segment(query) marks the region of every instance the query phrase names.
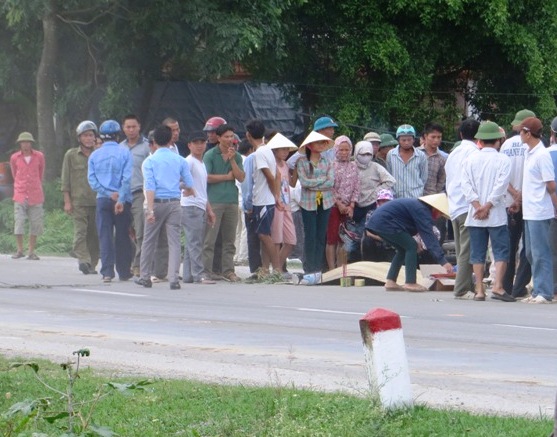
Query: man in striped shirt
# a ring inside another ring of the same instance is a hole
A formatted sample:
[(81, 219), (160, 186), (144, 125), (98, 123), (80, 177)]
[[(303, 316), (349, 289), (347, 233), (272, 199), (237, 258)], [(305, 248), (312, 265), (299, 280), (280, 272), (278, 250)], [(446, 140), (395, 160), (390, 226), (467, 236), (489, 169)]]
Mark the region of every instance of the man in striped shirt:
[(416, 134), (415, 130), (411, 125), (405, 124), (397, 128), (396, 135), (399, 145), (388, 153), (387, 158), (387, 170), (396, 180), (394, 187), (393, 186), (395, 198), (417, 198), (423, 195), (424, 187), (427, 181), (428, 175), (428, 167), (426, 155), (414, 146), (414, 141)]

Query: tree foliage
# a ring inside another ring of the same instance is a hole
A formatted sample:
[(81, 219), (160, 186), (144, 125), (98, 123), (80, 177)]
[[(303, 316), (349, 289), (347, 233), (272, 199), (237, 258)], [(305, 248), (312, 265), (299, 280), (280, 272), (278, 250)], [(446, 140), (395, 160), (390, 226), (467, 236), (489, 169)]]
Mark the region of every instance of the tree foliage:
[[(52, 178), (56, 177), (61, 159), (55, 159), (67, 147), (59, 147), (60, 142), (68, 142), (77, 123), (92, 114), (93, 110), (103, 118), (118, 118), (131, 109), (133, 92), (140, 86), (148, 88), (151, 81), (184, 79), (197, 80), (222, 77), (232, 72), (235, 63), (261, 52), (264, 47), (274, 46), (280, 55), (285, 24), (280, 18), (285, 9), (297, 4), (299, 0), (252, 2), (233, 0), (100, 0), (93, 2), (82, 0), (31, 0), (24, 2), (17, 0), (5, 0), (1, 7), (0, 30), (12, 44), (0, 45), (0, 58), (7, 60), (0, 63), (0, 84), (14, 95), (4, 91), (4, 101), (14, 97), (17, 90), (30, 102), (37, 102), (36, 116), (40, 143), (48, 154), (47, 175)], [(19, 69), (26, 71), (24, 75), (18, 74)], [(57, 129), (54, 133), (54, 119)]]
[[(15, 102), (33, 132), (38, 119), (39, 140), (52, 158), (73, 144), (73, 129), (79, 121), (92, 116), (118, 118), (128, 110), (146, 114), (146, 108), (134, 107), (133, 92), (139, 87), (148, 90), (156, 80), (210, 80), (225, 77), (239, 64), (252, 73), (255, 80), (282, 83), (293, 95), (300, 96), (307, 114), (330, 113), (343, 122), (346, 130), (364, 126), (385, 130), (407, 121), (419, 127), (433, 118), (449, 127), (465, 114), (463, 101), (457, 99), (457, 91), (478, 115), (507, 126), (516, 110), (527, 106), (546, 119), (555, 115), (557, 83), (556, 66), (557, 2), (533, 3), (527, 0), (490, 0), (377, 0), (369, 3), (358, 0), (187, 0), (25, 0), (4, 0), (0, 5), (0, 95), (3, 101)], [(60, 160), (49, 159), (50, 177), (56, 176)]]
[(333, 0), (328, 2), (310, 1), (290, 13), (288, 20), (291, 26), (287, 42), (288, 58), (280, 62), (267, 63), (254, 68), (261, 77), (296, 84), (295, 91), (305, 95), (304, 103), (309, 112), (325, 112), (333, 114), (346, 123), (379, 127), (408, 122), (421, 126), (426, 121), (440, 118), (448, 127), (464, 114), (463, 105), (456, 100), (455, 91), (460, 92), (477, 115), (508, 125), (515, 112), (523, 107), (531, 108), (545, 118), (555, 116), (555, 96), (557, 89), (557, 59), (551, 56), (555, 51), (557, 28), (557, 2), (547, 2), (533, 6), (530, 1), (428, 0), (381, 0), (370, 2), (355, 0)]

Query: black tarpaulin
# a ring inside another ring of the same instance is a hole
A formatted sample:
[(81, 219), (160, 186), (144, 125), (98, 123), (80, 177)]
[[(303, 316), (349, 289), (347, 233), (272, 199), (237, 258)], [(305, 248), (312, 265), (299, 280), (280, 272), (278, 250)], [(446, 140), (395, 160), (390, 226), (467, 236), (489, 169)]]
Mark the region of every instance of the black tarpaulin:
[(207, 119), (213, 116), (218, 116), (222, 117), (235, 128), (240, 137), (244, 136), (245, 131), (244, 126), (248, 120), (256, 118), (261, 119), (269, 129), (276, 130), (291, 138), (303, 135), (304, 131), (304, 122), (301, 114), (296, 107), (285, 98), (279, 87), (268, 84), (238, 83), (160, 82), (156, 82), (150, 97), (146, 99), (145, 93), (142, 99), (147, 108), (144, 126), (152, 127), (167, 117), (172, 117), (180, 121), (181, 137), (185, 138), (188, 132), (202, 129)]

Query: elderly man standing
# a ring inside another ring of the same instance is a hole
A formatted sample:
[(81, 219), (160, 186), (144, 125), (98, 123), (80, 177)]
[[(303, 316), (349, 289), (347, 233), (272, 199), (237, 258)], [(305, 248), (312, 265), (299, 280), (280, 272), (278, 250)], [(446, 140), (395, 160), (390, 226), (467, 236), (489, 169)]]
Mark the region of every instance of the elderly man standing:
[(89, 185), (87, 175), (89, 158), (93, 151), (96, 143), (97, 127), (92, 121), (87, 120), (80, 122), (76, 129), (77, 138), (79, 143), (78, 147), (69, 149), (65, 154), (62, 167), (61, 188), (64, 198), (64, 211), (72, 217), (74, 226), (73, 252), (78, 259), (78, 268), (84, 274), (96, 274), (95, 268), (99, 259), (99, 243), (95, 220), (96, 210), (96, 195)]
[(15, 223), (14, 232), (17, 244), (17, 251), (11, 258), (16, 259), (24, 257), (23, 250), (23, 237), (25, 230), (25, 222), (29, 220), (29, 227), (28, 260), (40, 260), (35, 251), (37, 236), (43, 233), (43, 208), (44, 196), (42, 184), (45, 170), (45, 159), (43, 153), (33, 149), (34, 139), (31, 133), (22, 131), (17, 140), (20, 150), (10, 157), (10, 166), (14, 182), (14, 195), (13, 193)]
[(100, 148), (94, 151), (89, 159), (88, 180), (91, 187), (97, 194), (96, 222), (100, 245), (101, 261), (101, 273), (103, 277), (103, 282), (111, 282), (115, 275), (114, 271), (115, 267), (121, 281), (131, 278), (132, 244), (129, 233), (132, 220), (131, 215), (131, 199), (130, 182), (132, 174), (133, 160), (129, 149), (118, 144), (117, 140), (121, 130), (119, 123), (113, 120), (107, 120), (101, 124), (99, 131), (103, 144)]
[(167, 126), (158, 126), (154, 132), (154, 141), (157, 149), (150, 158), (144, 161), (142, 168), (145, 186), (145, 195), (147, 203), (145, 230), (142, 248), (142, 255), (140, 268), (141, 276), (134, 282), (146, 288), (152, 287), (151, 275), (157, 242), (162, 228), (165, 228), (169, 250), (168, 275), (171, 290), (181, 289), (178, 277), (179, 268), (181, 260), (181, 202), (182, 187), (185, 196), (190, 196), (194, 194), (192, 187), (193, 182), (189, 166), (183, 158), (172, 152), (169, 148), (172, 136), (171, 128)]

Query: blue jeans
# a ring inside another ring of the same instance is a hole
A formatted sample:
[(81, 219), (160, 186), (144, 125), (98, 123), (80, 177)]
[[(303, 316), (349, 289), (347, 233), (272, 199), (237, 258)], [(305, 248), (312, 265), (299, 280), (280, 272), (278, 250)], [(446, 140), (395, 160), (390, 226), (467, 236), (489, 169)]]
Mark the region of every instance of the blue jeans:
[(524, 220), (525, 226), (525, 239), (526, 255), (531, 265), (534, 287), (532, 294), (533, 297), (540, 295), (549, 300), (553, 300), (553, 285), (552, 256), (549, 238), (549, 232), (551, 219), (546, 220)]
[(480, 227), (470, 226), (468, 227), (470, 238), (470, 264), (484, 264), (486, 260), (486, 256), (488, 248), (488, 243), (490, 239), (494, 257), (493, 262), (508, 262), (509, 256), (509, 248), (510, 244), (508, 230), (506, 225), (495, 227)]
[(96, 222), (99, 240), (101, 263), (100, 273), (104, 277), (114, 278), (116, 269), (120, 279), (128, 279), (132, 276), (131, 271), (131, 264), (133, 255), (132, 246), (132, 242), (130, 236), (130, 227), (132, 222), (131, 209), (131, 204), (127, 202), (124, 205), (124, 211), (116, 215), (114, 211), (115, 202), (109, 198), (97, 198), (96, 218)]
[(387, 274), (387, 279), (396, 282), (402, 265), (404, 262), (406, 275), (405, 282), (407, 284), (416, 284), (417, 262), (418, 257), (417, 252), (417, 243), (408, 232), (390, 233), (376, 232), (383, 240), (389, 243), (395, 248), (396, 252)]
[(322, 271), (325, 252), (327, 226), (330, 212), (330, 208), (325, 209), (320, 204), (316, 211), (309, 211), (301, 208), (305, 235), (304, 244), (304, 273), (314, 273)]

